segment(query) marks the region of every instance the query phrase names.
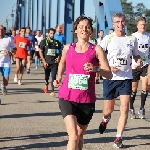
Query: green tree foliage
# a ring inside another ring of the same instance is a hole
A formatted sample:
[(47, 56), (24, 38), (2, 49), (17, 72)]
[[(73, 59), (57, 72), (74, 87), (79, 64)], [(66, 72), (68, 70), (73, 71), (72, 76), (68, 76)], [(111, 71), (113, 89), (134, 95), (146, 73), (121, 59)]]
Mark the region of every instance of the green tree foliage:
[(139, 17), (146, 17), (147, 23), (147, 30), (150, 31), (150, 10), (146, 8), (144, 4), (143, 3), (139, 3), (135, 6), (132, 5), (132, 2), (128, 2), (127, 0), (121, 0), (121, 2), (124, 15), (125, 13), (127, 25), (128, 34), (132, 34), (133, 32), (137, 31), (136, 24), (136, 19)]

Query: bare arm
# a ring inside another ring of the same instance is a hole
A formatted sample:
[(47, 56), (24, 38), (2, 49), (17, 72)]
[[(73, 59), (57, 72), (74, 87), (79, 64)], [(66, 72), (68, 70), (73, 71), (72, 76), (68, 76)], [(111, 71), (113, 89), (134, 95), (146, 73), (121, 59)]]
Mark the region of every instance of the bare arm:
[(147, 75), (148, 81), (148, 85), (150, 85), (150, 65), (148, 66)]
[(66, 46), (65, 44), (63, 51), (62, 49), (62, 54), (60, 62), (58, 68), (58, 78), (62, 78), (62, 76), (65, 70), (66, 66), (66, 54), (69, 48), (69, 44), (67, 44)]
[(113, 75), (112, 74), (111, 69), (109, 65), (105, 54), (103, 50), (100, 46), (96, 46), (95, 51), (96, 49), (96, 55), (100, 63), (101, 68), (99, 74), (100, 72), (101, 76), (105, 77), (109, 79), (111, 79)]
[(46, 62), (44, 57), (43, 54), (43, 50), (39, 49), (40, 58), (41, 58), (43, 62)]

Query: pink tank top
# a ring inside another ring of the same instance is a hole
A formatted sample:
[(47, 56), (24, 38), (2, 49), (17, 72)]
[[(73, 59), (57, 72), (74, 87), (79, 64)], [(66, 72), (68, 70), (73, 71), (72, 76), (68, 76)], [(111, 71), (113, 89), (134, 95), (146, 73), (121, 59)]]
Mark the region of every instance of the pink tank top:
[(78, 53), (75, 51), (76, 43), (72, 43), (69, 48), (66, 55), (66, 75), (59, 90), (59, 95), (58, 93), (59, 98), (63, 98), (65, 100), (72, 101), (78, 103), (93, 103), (96, 101), (95, 90), (95, 77), (96, 73), (92, 72), (90, 73), (85, 71), (83, 65), (88, 62), (94, 64), (92, 65), (97, 65), (96, 58), (95, 46), (92, 44), (89, 45), (88, 50), (84, 53)]

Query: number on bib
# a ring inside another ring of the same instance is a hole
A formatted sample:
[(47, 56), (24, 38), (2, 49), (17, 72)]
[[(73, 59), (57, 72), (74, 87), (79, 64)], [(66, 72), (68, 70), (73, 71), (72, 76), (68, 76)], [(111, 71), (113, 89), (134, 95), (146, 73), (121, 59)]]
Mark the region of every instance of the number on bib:
[(54, 56), (56, 56), (56, 49), (48, 49), (47, 51), (47, 55)]
[(115, 58), (117, 59), (113, 59), (113, 64), (117, 67), (127, 65), (127, 60), (123, 58)]
[(69, 74), (69, 77), (68, 88), (77, 89), (83, 90), (87, 90), (88, 88), (88, 82), (90, 75), (78, 74)]

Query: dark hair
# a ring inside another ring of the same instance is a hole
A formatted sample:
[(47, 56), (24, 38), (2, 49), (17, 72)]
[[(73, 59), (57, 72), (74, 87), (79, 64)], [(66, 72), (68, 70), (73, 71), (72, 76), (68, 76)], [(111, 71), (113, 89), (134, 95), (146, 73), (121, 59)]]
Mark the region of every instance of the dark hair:
[(26, 27), (21, 27), (19, 31), (19, 33), (22, 29), (26, 30)]
[(3, 27), (4, 30), (6, 30), (6, 27)]
[(114, 29), (112, 28), (110, 28), (109, 31), (112, 30), (114, 33)]
[(89, 23), (92, 31), (93, 33), (93, 25), (92, 27), (93, 23), (93, 19), (92, 19), (89, 17), (83, 16), (79, 16), (74, 23), (74, 33), (76, 29), (77, 31), (77, 27), (80, 21), (87, 20), (88, 20)]
[(104, 31), (103, 30), (99, 30), (98, 33), (102, 31), (103, 33)]
[(52, 31), (55, 33), (55, 29), (53, 28), (49, 28), (48, 30), (48, 34), (51, 30)]

